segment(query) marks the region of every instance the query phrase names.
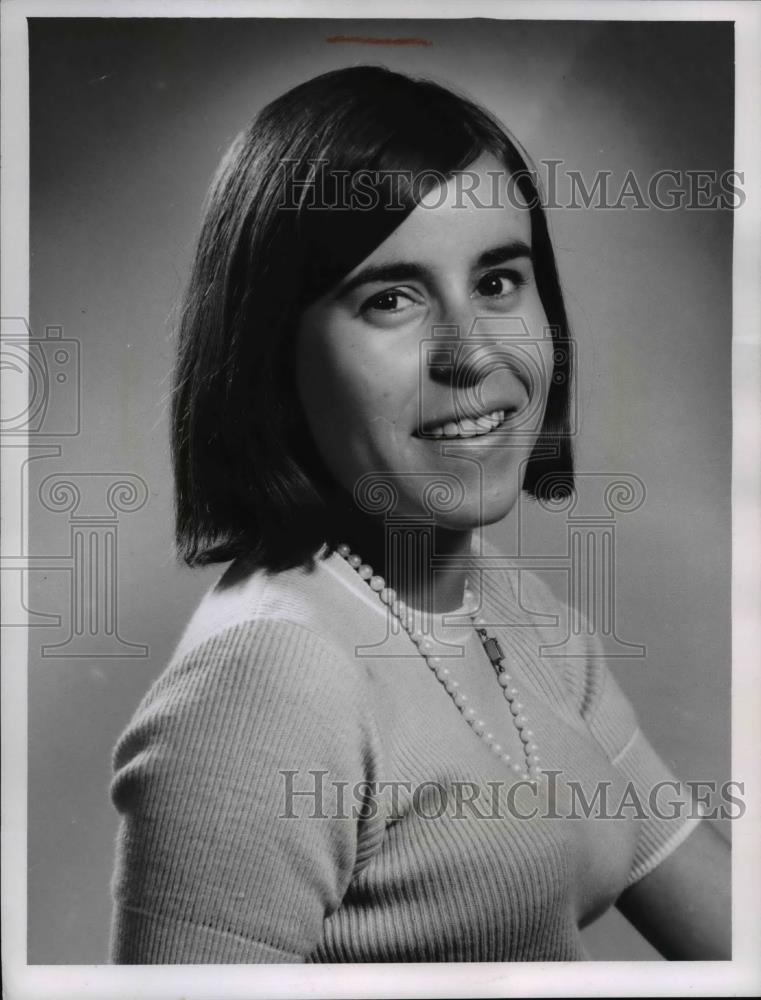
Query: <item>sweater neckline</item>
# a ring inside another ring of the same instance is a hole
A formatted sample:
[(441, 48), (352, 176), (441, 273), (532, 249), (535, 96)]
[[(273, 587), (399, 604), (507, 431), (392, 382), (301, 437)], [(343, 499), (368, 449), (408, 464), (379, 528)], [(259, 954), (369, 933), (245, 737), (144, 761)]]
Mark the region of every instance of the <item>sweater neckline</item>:
[[(358, 598), (370, 609), (385, 620), (389, 612), (378, 597), (338, 553), (334, 551), (329, 557), (320, 559), (320, 564), (325, 570)], [(462, 631), (463, 637), (472, 631), (472, 623), (464, 602), (457, 608), (442, 612), (425, 613), (419, 610), (415, 613), (421, 616), (421, 623), (428, 628), (432, 627), (438, 630), (445, 630), (449, 635)], [(471, 554), (478, 553), (476, 533), (474, 532)]]

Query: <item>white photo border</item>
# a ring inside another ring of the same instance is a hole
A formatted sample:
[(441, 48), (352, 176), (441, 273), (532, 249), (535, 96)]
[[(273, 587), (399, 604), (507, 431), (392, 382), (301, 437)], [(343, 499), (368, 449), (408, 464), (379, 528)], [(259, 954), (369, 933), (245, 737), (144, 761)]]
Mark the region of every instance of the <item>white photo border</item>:
[[(746, 814), (733, 823), (733, 960), (729, 962), (460, 963), (305, 966), (30, 966), (26, 965), (27, 639), (24, 628), (2, 629), (2, 973), (8, 998), (165, 998), (225, 998), (445, 996), (751, 996), (761, 992), (761, 807), (759, 762), (761, 758), (761, 686), (757, 675), (761, 654), (761, 288), (761, 133), (757, 119), (761, 96), (757, 55), (761, 48), (761, 3), (701, 3), (528, 0), (392, 0), (369, 4), (322, 0), (279, 2), (240, 0), (5, 0), (2, 9), (2, 268), (0, 316), (29, 316), (29, 119), (27, 17), (304, 18), (418, 19), (483, 17), (508, 20), (725, 21), (735, 22), (736, 82), (736, 162), (744, 172), (747, 198), (734, 214), (733, 329), (733, 580), (732, 768), (745, 783)], [(21, 412), (27, 400), (18, 398), (19, 383), (5, 379), (2, 394), (4, 412)], [(27, 503), (17, 483), (2, 476), (2, 508)], [(6, 549), (15, 540), (3, 538)]]

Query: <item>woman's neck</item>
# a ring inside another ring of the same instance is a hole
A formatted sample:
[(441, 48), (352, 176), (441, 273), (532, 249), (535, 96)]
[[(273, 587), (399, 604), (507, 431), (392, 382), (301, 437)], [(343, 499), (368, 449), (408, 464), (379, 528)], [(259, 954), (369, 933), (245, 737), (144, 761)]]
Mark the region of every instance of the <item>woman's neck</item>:
[(344, 542), (380, 575), (406, 605), (430, 613), (441, 613), (457, 609), (462, 605), (467, 571), (461, 563), (471, 552), (472, 533), (470, 529), (455, 531), (428, 524), (417, 525), (408, 521), (398, 525), (351, 511), (341, 521), (338, 541)]

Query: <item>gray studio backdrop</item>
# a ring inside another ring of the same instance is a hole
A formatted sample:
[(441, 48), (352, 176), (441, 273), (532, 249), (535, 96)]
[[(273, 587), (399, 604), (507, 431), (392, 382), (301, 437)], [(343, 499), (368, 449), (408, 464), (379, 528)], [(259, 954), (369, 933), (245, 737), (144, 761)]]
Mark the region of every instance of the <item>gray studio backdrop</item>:
[[(724, 171), (732, 167), (732, 27), (713, 24), (445, 21), (30, 20), (31, 110), (31, 325), (36, 339), (32, 388), (48, 395), (32, 413), (30, 458), (23, 470), (29, 484), (30, 552), (38, 558), (30, 582), (28, 933), (30, 963), (99, 963), (106, 953), (110, 907), (108, 890), (117, 817), (108, 798), (111, 748), (144, 691), (162, 669), (196, 601), (219, 572), (183, 569), (173, 555), (167, 404), (173, 349), (170, 319), (187, 270), (204, 191), (224, 147), (257, 109), (295, 83), (335, 67), (371, 61), (447, 81), (496, 111), (536, 160), (558, 160), (591, 182), (596, 170), (610, 170), (615, 188), (631, 169), (644, 182), (660, 169)], [(650, 208), (552, 210), (550, 222), (578, 349), (579, 469), (645, 486), (643, 502), (615, 515), (616, 652), (646, 651), (610, 661), (656, 747), (683, 778), (717, 780), (729, 778), (731, 339), (731, 211), (661, 211)], [(488, 528), (488, 537), (507, 551), (556, 553), (559, 564), (547, 581), (562, 593), (571, 511), (550, 514), (527, 504), (521, 516)], [(594, 957), (648, 958), (653, 951), (613, 912), (585, 933)], [(332, 36), (403, 36), (431, 43), (401, 46), (328, 41)], [(584, 500), (602, 520), (611, 513), (599, 495)]]

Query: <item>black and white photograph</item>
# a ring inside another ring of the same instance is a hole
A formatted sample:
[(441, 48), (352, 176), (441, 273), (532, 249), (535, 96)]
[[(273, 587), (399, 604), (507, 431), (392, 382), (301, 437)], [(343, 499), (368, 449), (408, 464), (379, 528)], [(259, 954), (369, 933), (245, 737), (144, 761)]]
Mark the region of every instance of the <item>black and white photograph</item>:
[(2, 301), (3, 974), (7, 997), (754, 996), (760, 990), (759, 728), (761, 215), (758, 208), (761, 5), (682, 3), (83, 3), (6, 0), (3, 12)]

